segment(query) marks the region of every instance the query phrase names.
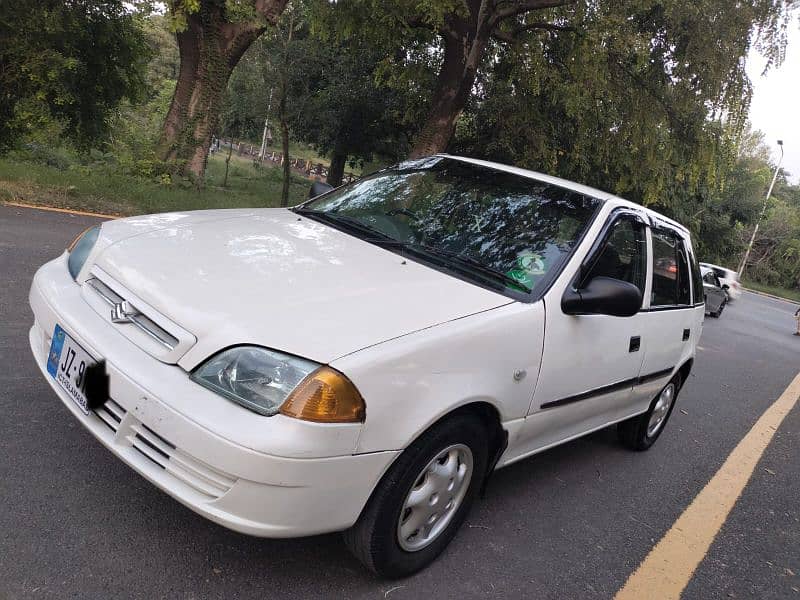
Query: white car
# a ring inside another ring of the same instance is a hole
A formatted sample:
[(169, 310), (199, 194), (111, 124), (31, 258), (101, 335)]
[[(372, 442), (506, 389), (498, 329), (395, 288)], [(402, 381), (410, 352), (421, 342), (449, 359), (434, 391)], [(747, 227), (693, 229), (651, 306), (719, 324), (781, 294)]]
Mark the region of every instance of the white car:
[(738, 274), (736, 271), (710, 263), (701, 262), (699, 266), (712, 270), (720, 281), (721, 287), (725, 290), (729, 300), (736, 300), (742, 295), (742, 290)]
[(662, 432), (691, 367), (703, 320), (703, 287), (687, 230), (655, 212), (594, 189), (509, 166), (447, 156), (405, 162), (327, 193), (293, 209), (216, 210), (153, 215), (108, 221), (83, 233), (63, 255), (39, 268), (29, 298), (35, 317), (29, 343), (44, 376), (74, 417), (126, 464), (192, 510), (230, 529), (262, 537), (293, 537), (343, 530), (347, 545), (366, 566), (384, 576), (404, 576), (427, 565), (450, 542), (491, 471), (616, 422), (622, 442), (635, 450), (646, 450)]

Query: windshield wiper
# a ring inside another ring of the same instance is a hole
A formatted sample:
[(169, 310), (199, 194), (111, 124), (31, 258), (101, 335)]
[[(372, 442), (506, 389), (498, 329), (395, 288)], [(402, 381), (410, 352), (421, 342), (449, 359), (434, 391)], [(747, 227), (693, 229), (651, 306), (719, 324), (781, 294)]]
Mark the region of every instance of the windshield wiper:
[(485, 276), (490, 277), (505, 284), (505, 285), (522, 291), (529, 294), (533, 289), (509, 276), (488, 266), (473, 258), (456, 252), (442, 249), (438, 249), (427, 246), (422, 246), (427, 251), (452, 259), (460, 264)]
[(398, 240), (393, 238), (388, 238), (384, 240), (376, 240), (370, 239), (366, 240), (381, 244), (400, 247), (413, 253), (421, 254), (428, 258), (452, 267), (454, 261), (460, 270), (480, 275), (521, 291), (528, 294), (533, 290), (517, 280), (482, 263), (470, 257), (451, 251), (431, 247), (423, 244)]
[(399, 240), (365, 224), (358, 219), (345, 215), (337, 214), (326, 211), (299, 208), (294, 210), (299, 214), (306, 214), (351, 230), (355, 230), (364, 235), (363, 240), (377, 245), (395, 247), (421, 255), (446, 266), (455, 267), (462, 271), (468, 272), (521, 291), (528, 294), (533, 290), (517, 280), (470, 257), (451, 251), (440, 249), (414, 242)]
[(327, 222), (337, 224), (347, 229), (355, 230), (369, 237), (364, 239), (371, 242), (379, 243), (396, 241), (392, 237), (374, 228), (367, 225), (358, 219), (347, 215), (338, 214), (327, 211), (321, 211), (310, 209), (299, 208), (294, 210), (298, 214), (311, 216)]

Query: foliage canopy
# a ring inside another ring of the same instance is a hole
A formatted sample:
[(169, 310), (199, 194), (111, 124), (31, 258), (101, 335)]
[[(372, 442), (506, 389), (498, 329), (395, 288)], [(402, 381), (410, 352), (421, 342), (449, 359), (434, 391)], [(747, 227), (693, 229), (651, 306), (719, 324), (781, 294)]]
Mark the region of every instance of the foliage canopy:
[(124, 99), (134, 102), (142, 100), (146, 89), (145, 71), (150, 55), (138, 16), (129, 11), (122, 0), (17, 0), (0, 4), (0, 140), (0, 149), (6, 148), (21, 135), (45, 129), (62, 128), (62, 134), (84, 149), (108, 134), (110, 112)]

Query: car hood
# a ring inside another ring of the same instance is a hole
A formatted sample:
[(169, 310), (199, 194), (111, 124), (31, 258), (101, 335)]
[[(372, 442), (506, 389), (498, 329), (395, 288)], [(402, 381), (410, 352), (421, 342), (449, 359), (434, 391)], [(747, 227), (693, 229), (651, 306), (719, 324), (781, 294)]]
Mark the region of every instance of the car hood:
[(197, 337), (197, 343), (177, 362), (189, 369), (221, 349), (237, 344), (257, 344), (325, 363), (368, 346), (512, 302), (507, 297), (453, 277), (285, 209), (207, 211), (136, 218), (107, 223), (103, 229), (104, 248), (96, 255), (95, 264), (142, 300)]

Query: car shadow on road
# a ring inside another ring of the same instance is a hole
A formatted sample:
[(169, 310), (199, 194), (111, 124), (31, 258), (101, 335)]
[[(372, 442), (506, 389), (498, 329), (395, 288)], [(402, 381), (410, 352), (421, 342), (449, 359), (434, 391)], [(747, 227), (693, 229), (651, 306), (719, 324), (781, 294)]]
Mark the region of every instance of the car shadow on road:
[[(197, 554), (190, 561), (205, 563), (186, 568), (192, 572), (206, 572), (208, 579), (201, 586), (208, 591), (219, 585), (250, 585), (257, 589), (290, 589), (299, 594), (312, 596), (320, 594), (320, 576), (324, 576), (326, 591), (351, 594), (376, 588), (375, 583), (388, 584), (365, 570), (348, 552), (338, 533), (297, 539), (260, 539), (228, 531), (175, 504), (174, 510), (145, 509), (148, 515), (142, 537), (151, 540), (158, 539), (163, 551), (174, 544), (173, 551), (186, 558), (186, 545)], [(500, 470), (493, 475), (486, 496), (478, 500), (464, 527), (443, 556), (427, 569), (406, 582), (419, 578), (421, 583), (443, 570), (455, 566), (460, 569), (481, 552), (480, 548), (493, 541), (513, 545), (518, 541), (525, 544), (532, 533), (526, 529), (538, 498), (549, 504), (563, 492), (570, 479), (578, 483), (588, 478), (598, 481), (598, 465), (607, 464), (612, 453), (631, 454), (617, 446), (615, 429), (609, 428), (558, 447)], [(540, 539), (539, 549), (529, 548), (529, 560), (536, 562), (536, 552), (547, 553), (548, 539)], [(167, 499), (157, 497), (158, 492), (151, 488), (147, 502), (162, 508)]]

